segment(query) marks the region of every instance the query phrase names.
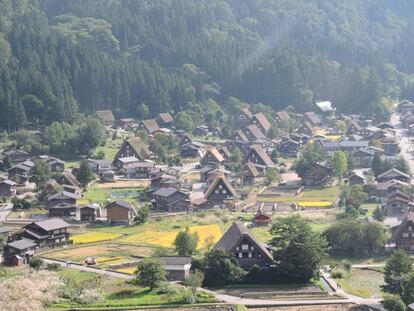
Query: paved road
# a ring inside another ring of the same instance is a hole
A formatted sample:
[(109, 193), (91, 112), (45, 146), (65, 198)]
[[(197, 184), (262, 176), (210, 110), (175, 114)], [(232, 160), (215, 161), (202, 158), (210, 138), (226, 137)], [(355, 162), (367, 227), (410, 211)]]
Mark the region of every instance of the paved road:
[(69, 267), (65, 262), (43, 258), (41, 259), (43, 259), (45, 263), (53, 263), (58, 264), (64, 267), (65, 267), (82, 271), (95, 273), (109, 276), (111, 277), (124, 279), (129, 280), (135, 278), (131, 275), (128, 275), (121, 273), (110, 271), (94, 268), (82, 265), (71, 263)]
[[(395, 113), (391, 116), (391, 123), (394, 127), (396, 131), (399, 144), (401, 151), (400, 155), (407, 161), (409, 166), (412, 173), (414, 173), (414, 164), (413, 151), (414, 151), (413, 147), (413, 143), (410, 142), (410, 138), (408, 135), (406, 130), (402, 128), (402, 126), (399, 115)], [(414, 182), (414, 180), (411, 181)], [(413, 177), (414, 179), (414, 174)]]
[(13, 205), (9, 203), (9, 204), (6, 205), (8, 206), (2, 207), (0, 209), (0, 222), (6, 221), (7, 220), (7, 216), (11, 213)]

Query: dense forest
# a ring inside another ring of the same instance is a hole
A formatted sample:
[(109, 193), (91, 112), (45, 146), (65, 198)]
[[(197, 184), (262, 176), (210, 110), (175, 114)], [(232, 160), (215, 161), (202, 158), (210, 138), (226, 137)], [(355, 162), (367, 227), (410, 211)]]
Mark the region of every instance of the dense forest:
[(54, 120), (69, 121), (74, 119), (77, 111), (88, 113), (103, 109), (111, 109), (119, 116), (146, 117), (162, 111), (203, 111), (203, 105), (218, 104), (226, 109), (229, 97), (252, 104), (262, 103), (276, 110), (292, 105), (299, 111), (311, 109), (316, 100), (331, 100), (339, 111), (350, 112), (361, 111), (377, 115), (384, 114), (386, 99), (414, 98), (414, 2), (409, 0), (296, 0), (65, 0), (0, 0), (0, 123), (0, 129), (11, 131), (28, 125), (49, 124)]

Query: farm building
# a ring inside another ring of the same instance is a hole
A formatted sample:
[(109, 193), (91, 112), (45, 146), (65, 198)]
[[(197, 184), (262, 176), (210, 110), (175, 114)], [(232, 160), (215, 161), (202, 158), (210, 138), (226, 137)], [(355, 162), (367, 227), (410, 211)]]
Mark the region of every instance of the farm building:
[(115, 201), (105, 206), (107, 216), (107, 220), (108, 224), (113, 225), (132, 225), (134, 218), (137, 214), (135, 207), (131, 204), (124, 201)]
[(274, 263), (272, 255), (264, 244), (256, 239), (250, 232), (241, 222), (238, 221), (233, 223), (215, 246), (214, 249), (220, 249), (228, 252), (232, 254), (242, 268), (248, 270), (255, 265), (263, 267), (269, 266)]

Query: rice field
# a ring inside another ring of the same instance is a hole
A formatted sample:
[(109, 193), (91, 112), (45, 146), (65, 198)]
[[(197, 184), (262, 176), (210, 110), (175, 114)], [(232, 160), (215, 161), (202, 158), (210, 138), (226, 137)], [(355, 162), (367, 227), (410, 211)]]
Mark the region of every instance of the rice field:
[[(147, 231), (128, 236), (120, 240), (121, 243), (134, 244), (149, 244), (168, 248), (173, 246), (173, 243), (177, 234), (180, 231), (179, 230), (165, 231)], [(189, 227), (189, 232), (197, 234), (199, 238), (198, 245), (198, 249), (202, 249), (206, 248), (209, 238), (215, 244), (222, 236), (222, 232), (220, 226), (216, 224), (206, 225), (193, 226)]]
[(298, 205), (305, 208), (310, 208), (315, 207), (313, 208), (324, 207), (330, 207), (332, 206), (332, 202), (322, 201), (300, 201), (299, 200)]
[(115, 270), (118, 272), (119, 272), (131, 275), (134, 274), (137, 269), (137, 267), (129, 267), (127, 268), (122, 268)]
[(114, 233), (99, 232), (91, 231), (93, 232), (89, 232), (77, 235), (72, 236), (71, 239), (73, 242), (73, 244), (83, 244), (94, 243), (104, 241), (112, 240), (120, 237), (123, 235)]

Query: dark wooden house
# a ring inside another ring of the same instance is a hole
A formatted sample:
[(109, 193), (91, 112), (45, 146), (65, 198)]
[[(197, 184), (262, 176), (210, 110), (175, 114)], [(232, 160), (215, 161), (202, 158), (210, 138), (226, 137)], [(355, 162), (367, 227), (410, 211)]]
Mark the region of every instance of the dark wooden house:
[(149, 158), (151, 154), (150, 150), (149, 149), (149, 145), (143, 141), (142, 140), (142, 139), (138, 137), (134, 137), (124, 141), (124, 142), (120, 148), (114, 159), (114, 163), (118, 158), (132, 157), (132, 156), (142, 161)]
[(138, 126), (138, 130), (146, 132), (148, 135), (152, 135), (158, 132), (160, 129), (156, 120), (154, 119), (151, 119), (147, 120), (142, 120)]
[(228, 179), (222, 176), (218, 176), (210, 185), (206, 191), (204, 196), (208, 201), (212, 205), (226, 205), (227, 202), (234, 201), (237, 195), (236, 191), (228, 180)]
[(76, 219), (79, 208), (77, 205), (70, 204), (66, 203), (58, 203), (60, 204), (53, 205), (48, 208), (49, 216), (51, 218), (69, 218)]
[(397, 249), (401, 249), (411, 254), (414, 252), (414, 213), (409, 213), (403, 220), (400, 225), (392, 229), (392, 240), (395, 244)]
[(300, 176), (302, 180), (303, 185), (310, 186), (322, 186), (326, 184), (328, 182), (329, 178), (329, 170), (327, 166), (321, 163), (312, 163), (308, 165), (308, 166), (301, 174)]
[(157, 124), (162, 128), (170, 128), (173, 124), (174, 120), (171, 114), (169, 113), (159, 113), (156, 119)]
[(152, 194), (152, 204), (154, 209), (165, 212), (176, 212), (187, 211), (190, 203), (189, 198), (189, 194), (182, 190), (170, 187), (165, 188), (161, 188), (156, 191)]
[(5, 244), (3, 250), (4, 265), (17, 266), (29, 263), (33, 256), (34, 256), (37, 244), (30, 240), (26, 239), (21, 239)]
[(266, 267), (274, 264), (273, 257), (265, 244), (256, 239), (242, 223), (237, 221), (230, 226), (230, 227), (215, 246), (214, 248), (223, 250), (233, 255), (235, 259), (241, 267), (247, 270), (251, 269), (255, 265), (262, 267)]
[(216, 148), (210, 148), (210, 149), (206, 151), (205, 155), (203, 157), (200, 161), (200, 163), (203, 167), (204, 166), (216, 167), (224, 163), (225, 159), (223, 157)]
[(22, 237), (29, 239), (35, 242), (39, 247), (48, 246), (52, 246), (69, 243), (69, 234), (66, 230), (71, 226), (66, 222), (59, 218), (52, 218), (50, 219), (41, 220), (30, 223), (23, 227), (24, 232), (22, 233)]

